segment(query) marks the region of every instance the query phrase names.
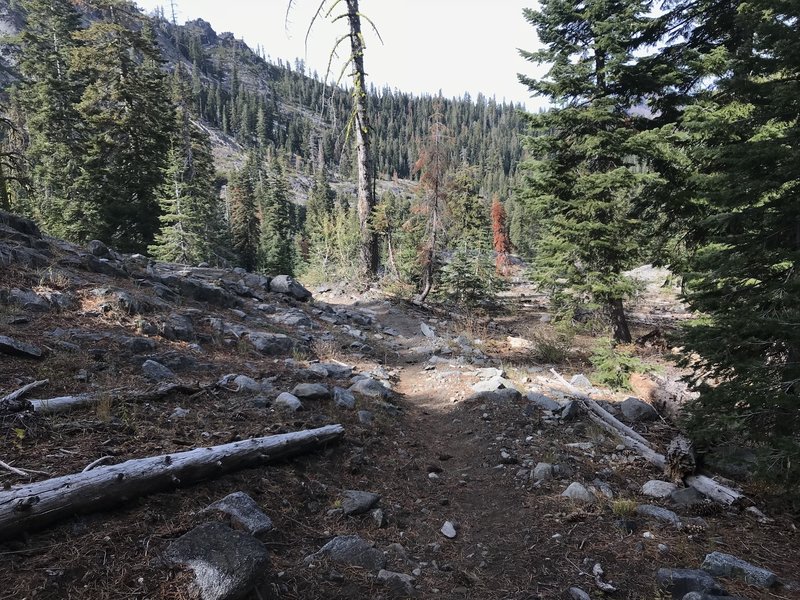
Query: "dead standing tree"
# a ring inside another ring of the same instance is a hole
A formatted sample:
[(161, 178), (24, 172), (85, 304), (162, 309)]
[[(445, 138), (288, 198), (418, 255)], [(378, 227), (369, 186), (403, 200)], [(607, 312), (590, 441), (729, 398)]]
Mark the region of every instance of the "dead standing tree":
[[(357, 202), (359, 223), (361, 235), (360, 254), (360, 269), (367, 277), (376, 276), (379, 266), (379, 251), (378, 234), (370, 228), (370, 217), (376, 204), (374, 184), (374, 172), (371, 148), (371, 133), (364, 63), (365, 44), (360, 20), (364, 18), (371, 26), (380, 39), (380, 35), (372, 22), (359, 11), (358, 0), (321, 0), (306, 32), (306, 40), (316, 20), (323, 17), (335, 22), (346, 18), (349, 26), (349, 32), (337, 40), (330, 56), (327, 73), (330, 73), (330, 66), (340, 44), (349, 39), (351, 52), (335, 84), (339, 83), (348, 66), (351, 66), (353, 108), (347, 128), (347, 137), (354, 131), (354, 142), (356, 147), (358, 172), (357, 191)], [(346, 7), (346, 12), (332, 17), (334, 10), (343, 2)], [(289, 0), (287, 7), (287, 23), (289, 13), (295, 0)]]

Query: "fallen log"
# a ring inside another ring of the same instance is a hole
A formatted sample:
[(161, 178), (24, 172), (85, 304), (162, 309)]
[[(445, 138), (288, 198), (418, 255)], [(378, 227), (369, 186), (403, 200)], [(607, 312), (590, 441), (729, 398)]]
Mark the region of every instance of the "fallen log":
[(212, 447), (200, 448), (178, 453), (131, 460), (115, 465), (98, 467), (88, 471), (63, 476), (29, 484), (14, 486), (9, 491), (0, 491), (0, 540), (34, 529), (41, 528), (68, 516), (105, 509), (137, 497), (217, 477), (229, 472), (301, 454), (338, 439), (344, 434), (344, 428), (337, 424), (314, 429), (245, 440)]
[(50, 380), (46, 379), (45, 380), (37, 381), (26, 385), (13, 392), (10, 393), (0, 399), (0, 405), (13, 403), (23, 398), (27, 394), (32, 391), (48, 384)]
[(88, 393), (71, 396), (64, 396), (47, 399), (33, 399), (29, 401), (35, 412), (42, 414), (53, 414), (65, 412), (100, 400), (102, 395), (110, 395), (116, 398), (121, 397), (123, 401), (143, 403), (158, 401), (171, 394), (192, 394), (201, 391), (201, 387), (177, 383), (169, 383), (150, 389), (139, 391), (132, 391), (123, 388), (94, 393)]
[[(571, 394), (581, 401), (591, 419), (606, 430), (620, 438), (623, 444), (639, 453), (643, 458), (663, 471), (667, 464), (666, 457), (652, 449), (649, 442), (629, 427), (620, 422), (587, 396), (570, 384), (552, 368), (552, 373), (569, 389)], [(730, 506), (735, 504), (744, 502), (746, 498), (738, 492), (717, 482), (711, 478), (703, 475), (696, 474), (686, 478), (685, 483), (718, 503)]]

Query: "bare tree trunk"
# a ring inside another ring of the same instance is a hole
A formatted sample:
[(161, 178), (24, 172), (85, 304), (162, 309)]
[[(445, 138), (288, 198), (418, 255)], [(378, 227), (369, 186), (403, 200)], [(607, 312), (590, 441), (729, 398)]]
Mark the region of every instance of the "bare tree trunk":
[(379, 247), (377, 234), (370, 229), (369, 219), (375, 204), (373, 181), (374, 177), (371, 150), (371, 134), (368, 110), (368, 103), (363, 56), (364, 52), (364, 44), (359, 13), (358, 0), (346, 0), (349, 20), (353, 67), (353, 88), (355, 140), (357, 152), (358, 180), (357, 184), (358, 214), (361, 234), (360, 263), (362, 271), (367, 275), (376, 275), (379, 267)]
[(429, 240), (429, 246), (426, 250), (427, 256), (426, 255), (422, 281), (423, 288), (418, 298), (419, 302), (424, 302), (432, 289), (435, 264), (437, 238), (438, 218), (438, 204), (439, 198), (438, 185), (435, 185), (433, 193), (434, 200), (431, 208), (432, 212), (431, 219), (431, 228)]
[(627, 322), (622, 300), (620, 299), (614, 299), (609, 301), (608, 308), (612, 324), (613, 336), (614, 340), (625, 343), (632, 343), (632, 337)]

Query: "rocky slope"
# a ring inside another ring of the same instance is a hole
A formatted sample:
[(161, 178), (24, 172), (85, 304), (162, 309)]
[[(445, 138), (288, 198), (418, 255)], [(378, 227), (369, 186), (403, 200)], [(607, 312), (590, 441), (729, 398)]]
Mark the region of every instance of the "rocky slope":
[[(0, 398), (33, 382), (48, 380), (18, 402), (0, 402), (0, 512), (8, 495), (26, 483), (79, 472), (99, 460), (94, 470), (149, 456), (174, 456), (188, 450), (335, 424), (344, 425), (344, 439), (293, 459), (247, 469), (130, 500), (109, 511), (73, 516), (45, 529), (0, 540), (1, 598), (385, 598), (406, 596), (452, 598), (699, 598), (728, 596), (755, 599), (800, 597), (794, 581), (800, 546), (794, 522), (773, 512), (763, 490), (743, 484), (753, 509), (716, 507), (688, 488), (677, 485), (587, 419), (567, 389), (528, 350), (512, 318), (458, 320), (389, 301), (376, 292), (356, 295), (344, 282), (318, 290), (315, 297), (292, 279), (152, 262), (144, 256), (121, 255), (97, 242), (83, 248), (42, 236), (32, 222), (0, 212)], [(568, 364), (555, 367), (655, 444), (669, 439), (673, 430), (648, 403), (596, 388)], [(69, 412), (43, 411), (65, 397), (88, 399)]]

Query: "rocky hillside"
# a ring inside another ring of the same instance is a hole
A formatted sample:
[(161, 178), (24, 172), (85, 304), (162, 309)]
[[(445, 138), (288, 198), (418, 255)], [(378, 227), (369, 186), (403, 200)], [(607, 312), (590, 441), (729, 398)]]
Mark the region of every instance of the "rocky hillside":
[[(800, 545), (795, 523), (772, 506), (766, 491), (745, 482), (718, 481), (745, 494), (731, 505), (714, 503), (692, 487), (673, 481), (591, 418), (588, 397), (623, 421), (655, 449), (663, 449), (675, 430), (650, 403), (596, 387), (579, 372), (582, 364), (542, 364), (532, 351), (526, 314), (501, 314), (484, 321), (437, 315), (390, 301), (376, 292), (358, 296), (344, 283), (309, 292), (292, 279), (152, 262), (144, 256), (121, 255), (97, 242), (83, 248), (42, 236), (33, 222), (0, 212), (0, 530), (1, 598), (391, 598), (395, 597), (509, 599), (556, 598), (799, 598), (796, 576)], [(75, 492), (95, 482), (92, 494)]]

